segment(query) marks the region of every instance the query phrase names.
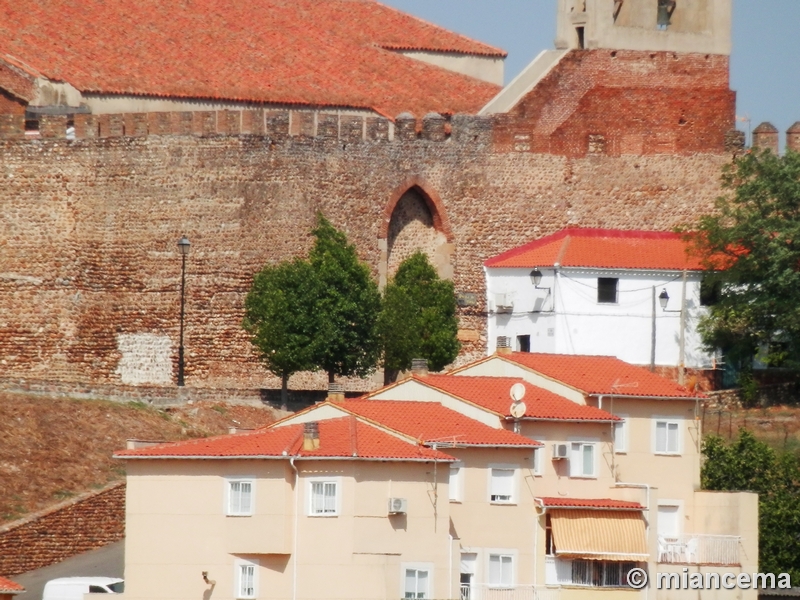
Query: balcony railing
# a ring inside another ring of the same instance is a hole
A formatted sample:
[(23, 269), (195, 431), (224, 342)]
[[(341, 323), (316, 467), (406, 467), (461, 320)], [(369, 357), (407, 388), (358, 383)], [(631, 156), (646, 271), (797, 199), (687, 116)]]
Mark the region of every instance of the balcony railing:
[(720, 566), (739, 565), (739, 547), (740, 537), (723, 535), (687, 534), (672, 537), (658, 536), (658, 563), (670, 564), (722, 565)]
[(503, 586), (499, 586), (483, 584), (461, 584), (461, 600), (559, 600), (560, 596), (560, 588), (554, 587), (527, 585)]

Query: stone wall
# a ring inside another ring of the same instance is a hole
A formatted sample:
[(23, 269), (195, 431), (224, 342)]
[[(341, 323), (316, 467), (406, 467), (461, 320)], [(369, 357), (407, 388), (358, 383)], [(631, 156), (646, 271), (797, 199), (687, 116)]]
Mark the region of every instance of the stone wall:
[(0, 572), (10, 576), (16, 575), (57, 563), (75, 555), (95, 549), (123, 539), (125, 526), (125, 482), (118, 482), (100, 491), (82, 495), (51, 508), (0, 528)]
[[(173, 376), (177, 369), (180, 263), (175, 242), (185, 233), (193, 244), (187, 263), (186, 312), (187, 386), (260, 389), (278, 385), (260, 367), (241, 328), (242, 302), (254, 273), (264, 265), (307, 252), (312, 242), (309, 231), (319, 210), (345, 231), (377, 275), (386, 245), (385, 209), (404, 181), (437, 198), (434, 226), (446, 229), (454, 253), (450, 260), (457, 291), (476, 293), (479, 305), (460, 310), (466, 358), (477, 356), (485, 350), (483, 261), (499, 252), (570, 225), (656, 229), (669, 229), (709, 209), (717, 193), (720, 168), (731, 156), (711, 153), (686, 156), (589, 156), (573, 158), (548, 154), (495, 151), (488, 119), (455, 116), (447, 139), (431, 141), (398, 127), (393, 140), (352, 139), (251, 135), (147, 135), (68, 140), (43, 137), (0, 141), (0, 201), (4, 216), (0, 229), (0, 361), (4, 380), (43, 380), (99, 384), (163, 384), (165, 374), (153, 364), (168, 353)], [(324, 377), (296, 377), (294, 387), (325, 387)], [(422, 227), (423, 247), (430, 243), (429, 227)]]

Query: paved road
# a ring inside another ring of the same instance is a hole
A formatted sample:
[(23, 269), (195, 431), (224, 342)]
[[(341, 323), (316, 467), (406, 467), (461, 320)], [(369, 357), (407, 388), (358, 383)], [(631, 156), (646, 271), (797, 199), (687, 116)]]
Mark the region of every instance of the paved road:
[(124, 568), (124, 540), (68, 559), (60, 563), (11, 577), (12, 580), (25, 587), (26, 592), (18, 596), (18, 600), (41, 600), (43, 588), (46, 582), (54, 578), (74, 576), (106, 576), (123, 578)]

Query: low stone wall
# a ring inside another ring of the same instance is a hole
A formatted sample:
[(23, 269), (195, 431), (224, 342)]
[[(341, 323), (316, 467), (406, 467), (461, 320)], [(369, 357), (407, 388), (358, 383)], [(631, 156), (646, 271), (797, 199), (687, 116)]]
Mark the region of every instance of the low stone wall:
[(125, 482), (117, 482), (101, 490), (81, 495), (50, 508), (0, 528), (0, 573), (10, 576), (16, 575), (57, 563), (71, 557), (123, 539), (125, 530)]

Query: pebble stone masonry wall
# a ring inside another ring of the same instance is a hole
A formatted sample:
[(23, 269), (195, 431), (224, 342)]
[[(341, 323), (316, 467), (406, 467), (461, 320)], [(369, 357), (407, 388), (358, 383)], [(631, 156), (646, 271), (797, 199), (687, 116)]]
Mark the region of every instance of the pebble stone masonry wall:
[[(544, 121), (532, 112), (512, 117), (399, 117), (394, 121), (323, 113), (251, 111), (75, 116), (75, 140), (65, 140), (66, 118), (42, 117), (38, 137), (23, 133), (22, 115), (0, 114), (0, 386), (19, 389), (119, 390), (128, 394), (140, 386), (170, 390), (177, 367), (180, 261), (175, 242), (185, 233), (193, 244), (187, 261), (186, 378), (188, 388), (256, 390), (280, 385), (259, 364), (240, 325), (243, 300), (255, 272), (264, 265), (307, 252), (312, 242), (309, 233), (319, 210), (345, 231), (378, 277), (386, 271), (388, 206), (410, 186), (427, 201), (433, 219), (417, 223), (421, 245), (431, 244), (430, 225), (446, 227), (446, 252), (457, 291), (477, 294), (478, 306), (460, 308), (463, 361), (485, 352), (483, 262), (492, 255), (569, 225), (667, 230), (708, 210), (717, 194), (721, 166), (732, 158), (725, 148), (725, 128), (733, 113), (730, 92), (711, 94), (724, 116), (708, 127), (693, 121), (680, 124), (680, 110), (651, 124), (657, 135), (646, 136), (649, 107), (642, 103), (641, 118), (626, 108), (632, 132), (638, 134), (635, 151), (625, 149), (621, 116), (610, 119), (607, 143), (595, 117), (587, 121), (575, 99), (575, 77), (562, 93), (563, 110), (553, 134), (567, 150), (551, 153), (537, 151)], [(598, 63), (638, 68), (630, 56), (592, 58), (584, 53), (567, 66), (573, 70)], [(683, 78), (675, 58), (666, 66), (684, 88), (688, 77), (699, 77), (706, 59), (693, 57)], [(616, 99), (620, 92), (585, 85), (582, 91), (596, 116), (604, 93)], [(324, 376), (299, 375), (290, 383), (294, 388), (325, 387)], [(711, 67), (717, 91), (728, 86), (718, 61)], [(674, 130), (668, 150), (663, 144), (670, 126)], [(514, 142), (526, 130), (532, 143)], [(622, 76), (608, 84), (633, 85)], [(350, 389), (369, 386), (370, 382), (350, 382)], [(645, 85), (631, 91), (638, 99)], [(676, 102), (692, 101), (678, 94)]]
[(67, 558), (123, 539), (125, 523), (125, 486), (123, 482), (118, 482), (100, 491), (82, 495), (51, 508), (0, 528), (0, 573), (10, 576), (16, 575), (63, 561)]

